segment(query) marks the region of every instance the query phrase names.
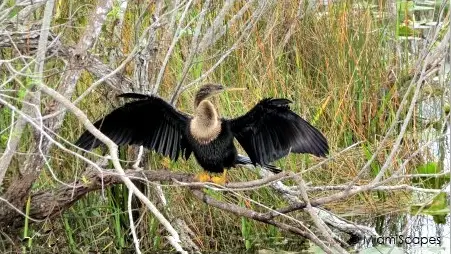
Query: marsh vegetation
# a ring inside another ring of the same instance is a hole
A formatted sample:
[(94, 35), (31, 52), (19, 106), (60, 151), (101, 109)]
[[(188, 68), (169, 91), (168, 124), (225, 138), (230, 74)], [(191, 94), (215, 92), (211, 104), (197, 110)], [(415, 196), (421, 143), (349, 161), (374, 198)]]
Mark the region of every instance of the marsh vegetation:
[[(443, 225), (449, 226), (449, 188), (451, 151), (449, 147), (450, 77), (450, 46), (449, 1), (418, 4), (410, 1), (336, 1), (325, 6), (303, 1), (182, 1), (143, 1), (111, 0), (55, 1), (51, 0), (17, 1), (0, 1), (0, 252), (73, 253), (151, 253), (174, 252), (178, 249), (208, 253), (301, 251), (339, 253), (359, 251), (369, 247), (359, 237), (377, 235), (411, 234), (415, 216), (420, 216), (439, 229), (430, 236), (443, 235), (442, 245), (423, 246), (441, 249), (450, 242)], [(193, 112), (193, 97), (199, 86), (208, 82), (219, 83), (229, 87), (247, 87), (245, 92), (223, 93), (214, 100), (221, 116), (234, 117), (245, 113), (260, 100), (267, 97), (282, 97), (293, 101), (290, 107), (320, 130), (328, 139), (330, 150), (329, 158), (292, 154), (274, 163), (284, 170), (279, 176), (257, 168), (238, 168), (228, 171), (229, 185), (195, 184), (193, 178), (201, 169), (194, 159), (172, 161), (156, 153), (137, 147), (114, 147), (112, 143), (85, 154), (72, 144), (89, 125), (126, 101), (116, 97), (124, 91), (158, 95), (185, 112)], [(391, 246), (412, 251), (412, 246)]]

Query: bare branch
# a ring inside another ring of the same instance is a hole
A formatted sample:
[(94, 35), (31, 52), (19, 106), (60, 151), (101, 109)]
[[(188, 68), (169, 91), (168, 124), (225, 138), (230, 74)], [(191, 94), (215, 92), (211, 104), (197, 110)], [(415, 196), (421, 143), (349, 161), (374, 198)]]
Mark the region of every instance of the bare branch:
[(152, 90), (152, 94), (156, 94), (158, 90), (169, 60), (172, 54), (172, 52), (176, 44), (180, 38), (181, 31), (182, 29), (182, 25), (184, 21), (186, 15), (190, 7), (193, 0), (189, 0), (186, 4), (185, 8), (181, 16), (174, 36), (170, 46), (166, 53), (163, 63), (161, 67), (155, 83)]
[[(40, 92), (36, 90), (35, 84), (42, 82), (42, 78), (44, 66), (45, 53), (47, 52), (47, 39), (49, 34), (50, 24), (53, 12), (54, 0), (49, 0), (46, 5), (44, 12), (44, 17), (40, 32), (40, 36), (38, 44), (38, 50), (36, 55), (34, 73), (36, 77), (32, 82), (31, 86), (31, 90), (23, 101), (28, 102), (24, 106), (23, 111), (27, 114), (34, 116), (37, 116), (35, 109), (32, 105), (40, 105)], [(25, 127), (26, 123), (25, 119), (20, 116), (12, 132), (15, 136), (10, 137), (9, 144), (9, 148), (5, 154), (0, 159), (0, 185), (3, 181), (3, 178), (14, 154), (16, 150)]]
[(132, 234), (135, 247), (136, 251), (136, 253), (140, 254), (141, 253), (139, 245), (139, 240), (136, 233), (136, 228), (134, 222), (132, 211), (132, 202), (133, 192), (129, 192), (128, 199), (128, 203), (127, 201), (128, 207), (128, 212), (130, 224), (130, 229)]
[(175, 104), (176, 95), (182, 86), (185, 79), (188, 73), (195, 57), (199, 51), (198, 52), (199, 38), (201, 31), (201, 29), (205, 19), (205, 16), (210, 6), (211, 1), (209, 0), (205, 2), (200, 14), (199, 17), (198, 21), (195, 28), (193, 37), (191, 41), (191, 45), (189, 50), (189, 54), (187, 59), (184, 63), (184, 66), (182, 72), (181, 77), (176, 86), (174, 90), (173, 96), (171, 99), (171, 104)]
[[(298, 183), (302, 198), (306, 204), (306, 206), (305, 210), (308, 212), (312, 219), (314, 223), (317, 227), (323, 236), (328, 242), (329, 246), (326, 246), (326, 248), (322, 247), (322, 249), (331, 253), (333, 253), (331, 249), (329, 249), (329, 247), (330, 246), (334, 248), (334, 250), (339, 252), (340, 253), (346, 253), (346, 251), (339, 246), (334, 240), (332, 237), (334, 235), (332, 231), (325, 224), (314, 211), (313, 208), (310, 203), (307, 193), (305, 189), (305, 184), (302, 178), (301, 177), (297, 177), (295, 178), (297, 182)], [(337, 237), (335, 236), (335, 238), (339, 238)]]
[[(45, 132), (41, 131), (34, 135), (38, 137), (39, 142), (34, 143), (30, 150), (32, 155), (27, 158), (22, 168), (23, 172), (22, 176), (11, 183), (4, 196), (13, 204), (18, 207), (22, 207), (32, 185), (40, 173), (43, 164), (47, 162), (45, 157), (50, 149), (52, 144), (49, 139), (43, 139)], [(93, 11), (92, 16), (93, 22), (87, 28), (75, 50), (79, 54), (72, 58), (71, 63), (81, 60), (77, 57), (84, 55), (89, 48), (93, 44), (92, 40), (100, 33), (101, 23), (105, 22), (106, 13), (111, 6), (112, 1), (108, 0), (101, 0), (98, 4), (98, 8)], [(75, 88), (76, 82), (81, 72), (78, 68), (67, 72), (62, 85), (58, 88), (64, 96), (70, 97)], [(25, 122), (25, 117), (36, 116), (33, 111), (40, 103), (40, 93), (29, 92), (27, 95), (29, 99), (25, 98), (24, 108), (21, 113), (21, 119)], [(43, 23), (43, 35), (49, 34), (49, 25), (52, 14), (54, 0), (49, 0), (46, 5), (47, 15), (49, 20)], [(64, 118), (64, 113), (55, 118), (45, 123), (47, 127), (54, 131), (58, 130), (62, 123)], [(47, 37), (42, 36), (39, 41), (38, 48), (38, 53), (41, 58), (46, 51)], [(41, 88), (47, 88), (42, 85), (42, 73), (34, 74), (39, 78), (34, 78), (33, 83), (36, 87), (32, 90), (40, 91)], [(34, 130), (42, 129), (42, 118), (38, 117), (39, 123)], [(0, 209), (2, 215), (11, 213), (11, 211)], [(43, 70), (39, 66), (37, 70)], [(17, 125), (21, 122), (19, 118)], [(40, 46), (44, 41), (44, 46)]]

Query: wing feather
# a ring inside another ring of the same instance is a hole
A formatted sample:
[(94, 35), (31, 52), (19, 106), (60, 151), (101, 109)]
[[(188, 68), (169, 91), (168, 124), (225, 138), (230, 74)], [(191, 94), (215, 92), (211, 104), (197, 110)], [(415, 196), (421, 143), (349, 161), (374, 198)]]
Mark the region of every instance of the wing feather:
[(292, 101), (285, 99), (276, 99), (268, 98), (262, 100), (247, 113), (237, 118), (228, 120), (233, 134), (248, 155), (252, 162), (264, 165), (272, 162), (285, 156), (289, 153), (309, 153), (318, 156), (326, 156), (329, 150), (328, 142), (321, 132), (299, 116), (289, 109), (289, 105)]
[[(183, 142), (185, 130), (189, 117), (178, 111), (173, 107), (162, 99), (155, 96), (151, 96), (131, 93), (125, 93), (118, 97), (136, 99), (135, 101), (129, 102), (113, 111), (103, 118), (94, 123), (99, 130), (119, 145), (142, 145), (147, 148), (155, 151), (174, 160), (178, 158), (180, 153), (190, 154), (191, 150), (187, 142)], [(103, 144), (93, 136), (89, 131), (85, 131), (74, 144), (89, 151)]]

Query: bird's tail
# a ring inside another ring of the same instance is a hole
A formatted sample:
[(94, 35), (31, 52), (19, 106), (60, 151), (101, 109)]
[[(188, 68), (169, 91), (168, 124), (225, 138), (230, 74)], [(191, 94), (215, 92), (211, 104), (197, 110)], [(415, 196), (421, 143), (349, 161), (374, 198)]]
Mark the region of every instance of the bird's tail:
[[(245, 165), (249, 165), (256, 166), (252, 162), (249, 157), (243, 156), (238, 154), (236, 159), (236, 163), (239, 164)], [(281, 172), (282, 170), (278, 167), (273, 165), (267, 164), (263, 164), (265, 165), (261, 165), (261, 167), (272, 172), (276, 174)]]

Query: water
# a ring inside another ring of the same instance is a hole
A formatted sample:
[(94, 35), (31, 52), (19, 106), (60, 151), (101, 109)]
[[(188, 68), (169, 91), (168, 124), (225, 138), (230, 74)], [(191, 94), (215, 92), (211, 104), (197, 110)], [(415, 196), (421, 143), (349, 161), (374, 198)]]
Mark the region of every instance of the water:
[(383, 237), (376, 239), (364, 239), (353, 247), (361, 253), (409, 253), (413, 254), (434, 253), (451, 253), (450, 244), (450, 215), (445, 217), (446, 222), (443, 224), (437, 224), (431, 215), (424, 215), (395, 214), (395, 215), (380, 216), (375, 219), (367, 226), (373, 226), (370, 224), (376, 224), (377, 231)]
[[(363, 225), (375, 227), (377, 232), (384, 237), (371, 241), (364, 239), (354, 246), (356, 250), (360, 250), (359, 253), (409, 253), (413, 254), (434, 253), (451, 253), (451, 242), (450, 238), (451, 220), (448, 209), (448, 214), (442, 212), (440, 215), (414, 214), (405, 213), (401, 214), (392, 214), (383, 216), (379, 216)], [(444, 110), (445, 104), (449, 102), (448, 94), (445, 92), (448, 88), (449, 80), (442, 80), (436, 77), (430, 86), (431, 90), (435, 92), (425, 96), (418, 107), (419, 114), (425, 123), (433, 123), (421, 133), (420, 140), (420, 145), (431, 141), (435, 141), (429, 145), (423, 154), (424, 161), (433, 161), (438, 163), (440, 171), (449, 172), (451, 167), (451, 159), (450, 155), (451, 151), (451, 134), (450, 129), (443, 125), (446, 116)], [(416, 203), (427, 203), (437, 195), (432, 194), (416, 193), (412, 193), (412, 200)], [(447, 194), (446, 198), (448, 202), (443, 202), (444, 206), (449, 207), (450, 194), (450, 185), (448, 181), (444, 188)], [(442, 71), (442, 77), (448, 77), (449, 71), (449, 64)], [(446, 134), (442, 140), (436, 138), (443, 133)], [(421, 186), (425, 188), (432, 188), (434, 187)], [(410, 237), (408, 242), (405, 241)]]

